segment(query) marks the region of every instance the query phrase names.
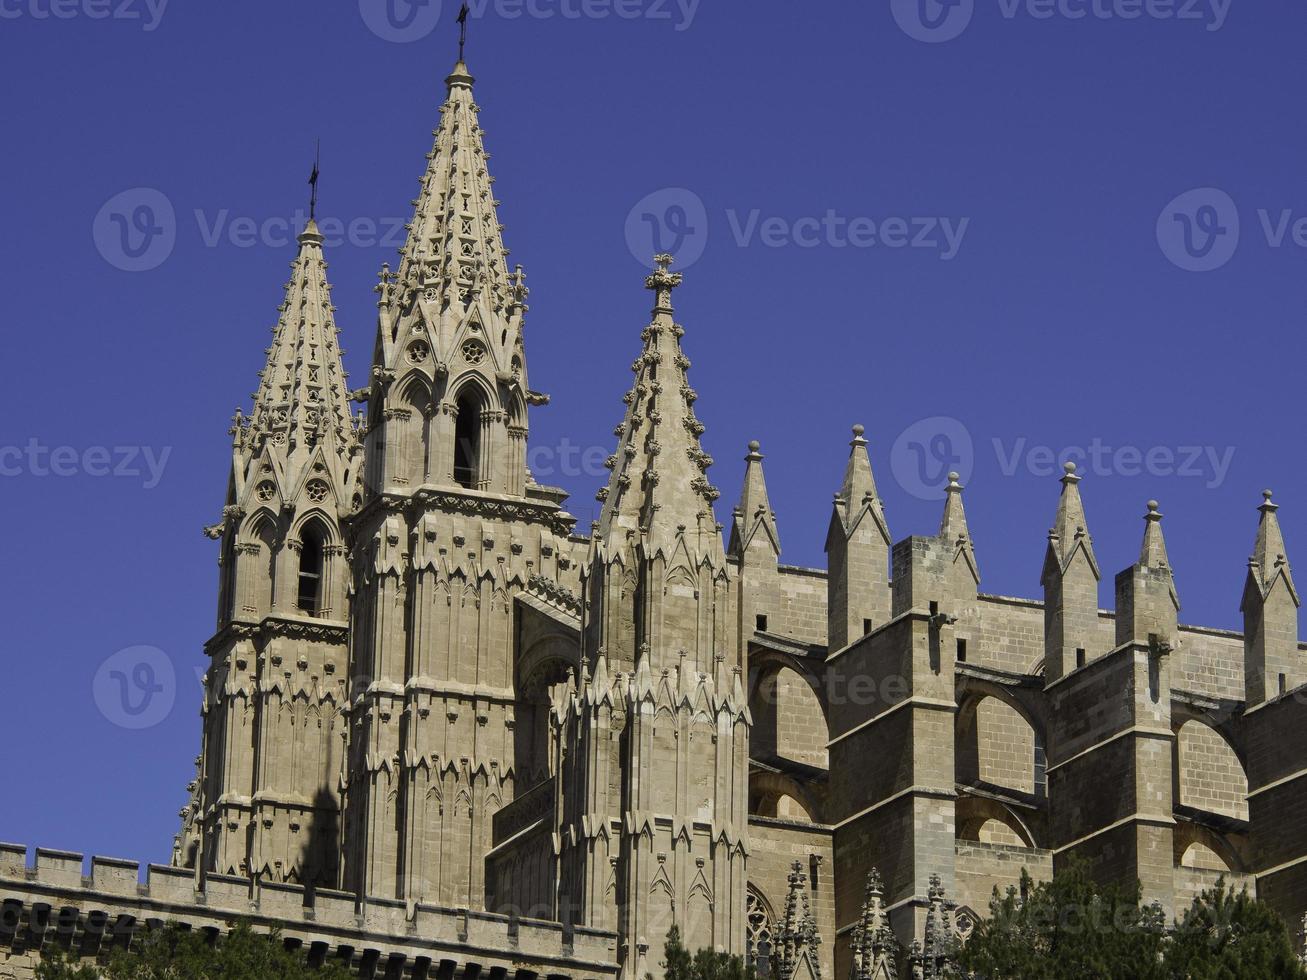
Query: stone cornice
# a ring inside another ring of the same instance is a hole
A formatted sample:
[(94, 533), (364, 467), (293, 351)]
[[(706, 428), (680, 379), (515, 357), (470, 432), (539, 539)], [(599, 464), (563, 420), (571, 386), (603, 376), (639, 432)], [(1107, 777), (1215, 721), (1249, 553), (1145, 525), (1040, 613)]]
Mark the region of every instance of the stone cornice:
[(240, 620), (231, 621), (206, 642), (204, 648), (206, 654), (212, 657), (233, 640), (250, 639), (266, 640), (275, 637), (287, 637), (329, 643), (346, 644), (348, 639), (348, 624), (342, 621), (309, 619), (269, 616), (259, 622)]

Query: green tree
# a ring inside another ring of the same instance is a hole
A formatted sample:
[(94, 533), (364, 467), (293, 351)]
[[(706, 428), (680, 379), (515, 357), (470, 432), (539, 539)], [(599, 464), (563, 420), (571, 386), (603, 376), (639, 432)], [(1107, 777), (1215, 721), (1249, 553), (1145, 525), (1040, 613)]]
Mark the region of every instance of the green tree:
[(88, 966), (57, 950), (46, 954), (37, 970), (37, 980), (266, 980), (273, 977), (285, 980), (346, 980), (351, 975), (340, 965), (330, 964), (320, 968), (309, 968), (303, 954), (286, 950), (277, 932), (270, 935), (255, 932), (248, 923), (241, 922), (215, 944), (210, 944), (204, 935), (175, 926), (146, 934), (138, 947), (130, 951), (115, 950), (104, 965)]
[[(673, 926), (666, 939), (664, 949), (663, 980), (755, 980), (755, 972), (751, 966), (747, 966), (741, 957), (708, 949), (702, 949), (692, 956), (682, 943), (678, 926)], [(654, 975), (649, 973), (648, 980), (655, 980)]]
[(1176, 927), (1166, 952), (1166, 963), (1170, 976), (1182, 980), (1262, 980), (1267, 977), (1282, 980), (1307, 980), (1307, 971), (1299, 964), (1289, 928), (1273, 909), (1249, 896), (1245, 891), (1232, 892), (1222, 878), (1213, 889), (1205, 891), (1195, 900)]
[(1160, 909), (1140, 906), (1138, 888), (1098, 887), (1083, 866), (1072, 866), (1050, 882), (1035, 884), (1023, 870), (1020, 900), (1016, 888), (991, 900), (989, 918), (979, 924), (960, 955), (961, 965), (981, 980), (1050, 980), (1073, 977), (1100, 980), (1307, 980), (1307, 971), (1298, 962), (1290, 932), (1274, 910), (1243, 892), (1232, 892), (1223, 880), (1197, 898), (1168, 935)]
[(1048, 882), (1035, 883), (1023, 869), (1020, 894), (1014, 887), (991, 901), (989, 917), (978, 925), (959, 956), (962, 967), (987, 980), (1059, 980), (1075, 976), (1100, 980), (1168, 980), (1163, 961), (1166, 922), (1159, 908), (1140, 908), (1138, 888), (1098, 887), (1083, 866), (1073, 865)]

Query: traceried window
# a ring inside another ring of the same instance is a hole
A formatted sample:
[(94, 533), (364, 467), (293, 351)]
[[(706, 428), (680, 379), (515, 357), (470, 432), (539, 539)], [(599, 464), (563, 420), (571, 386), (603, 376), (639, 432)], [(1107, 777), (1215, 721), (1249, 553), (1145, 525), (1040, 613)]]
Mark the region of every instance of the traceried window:
[(774, 918), (766, 899), (750, 884), (746, 894), (746, 964), (752, 966), (759, 978), (769, 977), (774, 933)]

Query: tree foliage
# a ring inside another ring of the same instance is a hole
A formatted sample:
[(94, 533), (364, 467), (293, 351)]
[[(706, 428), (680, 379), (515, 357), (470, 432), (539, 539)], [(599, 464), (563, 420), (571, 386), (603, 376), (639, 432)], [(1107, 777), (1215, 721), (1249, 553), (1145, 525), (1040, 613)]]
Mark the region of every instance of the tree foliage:
[(1160, 907), (1139, 905), (1139, 888), (1099, 887), (1081, 865), (1060, 872), (1051, 882), (1034, 883), (1023, 870), (1021, 892), (1013, 888), (991, 900), (989, 917), (978, 924), (959, 957), (963, 968), (982, 980), (1056, 980), (1073, 976), (1104, 980), (1307, 980), (1307, 972), (1298, 962), (1288, 928), (1273, 910), (1242, 892), (1232, 893), (1222, 881), (1196, 898), (1181, 920), (1169, 933)]
[[(752, 967), (747, 965), (741, 957), (708, 949), (702, 949), (692, 955), (682, 942), (678, 926), (673, 926), (669, 932), (664, 947), (663, 980), (755, 980), (755, 973)], [(654, 975), (650, 974), (647, 980), (654, 980)]]
[(256, 932), (246, 923), (239, 923), (216, 943), (211, 944), (205, 935), (173, 926), (146, 934), (138, 946), (129, 951), (115, 950), (104, 965), (87, 965), (58, 950), (47, 952), (37, 969), (37, 980), (266, 980), (273, 977), (288, 980), (346, 980), (350, 975), (341, 965), (330, 964), (320, 968), (309, 967), (303, 954), (287, 950), (276, 933), (269, 935)]
[(1286, 978), (1290, 980), (1307, 980), (1307, 972), (1298, 961), (1289, 929), (1275, 911), (1242, 891), (1234, 892), (1221, 880), (1214, 889), (1204, 892), (1185, 913), (1175, 930), (1167, 952), (1167, 962), (1171, 976), (1194, 980), (1249, 980), (1256, 978)]

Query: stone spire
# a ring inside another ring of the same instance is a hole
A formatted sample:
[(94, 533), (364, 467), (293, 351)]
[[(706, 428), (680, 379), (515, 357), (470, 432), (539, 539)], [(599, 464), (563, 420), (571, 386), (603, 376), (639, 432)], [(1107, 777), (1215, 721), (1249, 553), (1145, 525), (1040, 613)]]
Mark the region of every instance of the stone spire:
[(700, 548), (720, 551), (720, 536), (716, 528), (713, 505), (720, 492), (708, 482), (706, 473), (714, 460), (701, 448), (700, 437), (705, 428), (693, 414), (697, 395), (686, 377), (691, 363), (680, 348), (685, 329), (673, 320), (672, 292), (682, 281), (681, 274), (668, 271), (673, 257), (661, 254), (656, 260), (657, 269), (646, 279), (646, 287), (656, 294), (651, 324), (642, 332), (643, 352), (631, 367), (636, 381), (624, 399), (628, 406), (620, 431), (617, 454), (608, 460), (613, 471), (608, 484), (598, 497), (604, 504), (599, 521), (599, 536), (608, 539), (624, 538), (631, 530), (647, 536), (650, 556), (661, 550), (666, 554), (684, 535), (698, 535)]
[(760, 442), (751, 441), (746, 458), (746, 469), (740, 503), (734, 511), (730, 543), (728, 550), (734, 557), (743, 558), (756, 541), (773, 556), (780, 556), (780, 542), (774, 513), (770, 506), (762, 463), (764, 458), (760, 451)]
[(1261, 517), (1246, 580), (1241, 607), (1245, 623), (1245, 698), (1250, 707), (1298, 686), (1304, 679), (1298, 647), (1298, 609), (1301, 603), (1292, 575), (1277, 514), (1278, 506), (1272, 502), (1272, 491), (1266, 490), (1260, 508)]
[(1161, 525), (1162, 515), (1157, 501), (1151, 499), (1148, 503), (1148, 512), (1145, 516), (1146, 527), (1140, 555), (1140, 565), (1160, 569), (1169, 569), (1169, 561)]
[(238, 454), (248, 459), (269, 445), (285, 465), (285, 478), (292, 483), (317, 446), (325, 446), (329, 454), (345, 453), (354, 442), (354, 431), (334, 314), (321, 233), (312, 218), (298, 239), (299, 249), (279, 312), (280, 316), (254, 401), (253, 415), (247, 426), (239, 414), (235, 434)]
[(446, 81), (448, 92), (420, 186), (397, 274), (383, 266), (378, 287), (379, 323), (369, 400), (369, 486), (402, 495), (427, 484), (522, 496), (531, 482), (526, 470), (527, 406), (547, 403), (547, 397), (529, 390), (523, 332), (528, 290), (520, 267), (510, 273), (483, 138), (468, 67), (460, 60)]
[(779, 980), (822, 980), (818, 952), (821, 940), (811, 910), (806, 886), (807, 878), (799, 862), (795, 861), (788, 879), (789, 887), (783, 920), (780, 924), (772, 955), (774, 976)]
[(962, 498), (964, 487), (959, 483), (960, 475), (952, 471), (949, 476), (944, 510), (941, 521), (939, 536), (945, 545), (952, 548), (954, 562), (965, 561), (972, 577), (978, 584), (979, 574)]
[(1061, 481), (1062, 489), (1054, 525), (1050, 530), (1041, 580), (1045, 595), (1045, 680), (1050, 683), (1088, 662), (1091, 656), (1103, 652), (1097, 640), (1098, 610), (1098, 589), (1101, 573), (1093, 548), (1079, 489), (1080, 478), (1076, 473), (1076, 465), (1068, 461)]
[(1078, 476), (1076, 464), (1068, 461), (1065, 465), (1065, 473), (1061, 480), (1063, 489), (1061, 494), (1054, 524), (1049, 536), (1050, 553), (1064, 569), (1079, 552), (1083, 553), (1094, 570), (1096, 577), (1100, 574), (1090, 535), (1087, 529), (1087, 521), (1079, 488), (1082, 478)]
[(897, 980), (897, 959), (900, 946), (890, 925), (884, 899), (884, 888), (879, 871), (873, 868), (867, 877), (865, 898), (852, 938), (852, 965), (849, 980)]
[(442, 298), (448, 303), (460, 302), (465, 309), (476, 297), (492, 310), (505, 312), (518, 304), (518, 276), (510, 273), (493, 191), (494, 178), (489, 175), (477, 102), (473, 98), (474, 79), (461, 59), (446, 80), (448, 96), (441, 108), (441, 117), (419, 195), (413, 203), (416, 210), (401, 255), (395, 299), (404, 306), (421, 290), (426, 299)]
[(865, 427), (859, 424), (853, 427), (853, 439), (850, 444), (851, 450), (840, 493), (836, 496), (836, 513), (840, 518), (846, 533), (850, 533), (866, 513), (875, 521), (887, 543), (891, 540), (884, 513), (883, 502), (878, 492), (867, 449), (868, 443), (864, 437)]
[(872, 470), (863, 425), (855, 425), (842, 486), (835, 498), (826, 543), (828, 562), (828, 647), (833, 651), (841, 649), (890, 619), (889, 560), (891, 537)]
[(1263, 502), (1259, 509), (1261, 516), (1253, 552), (1249, 562), (1250, 574), (1256, 579), (1264, 598), (1274, 589), (1278, 582), (1282, 582), (1297, 606), (1301, 604), (1293, 579), (1277, 514), (1278, 506), (1272, 502), (1272, 491), (1266, 489), (1263, 493)]

